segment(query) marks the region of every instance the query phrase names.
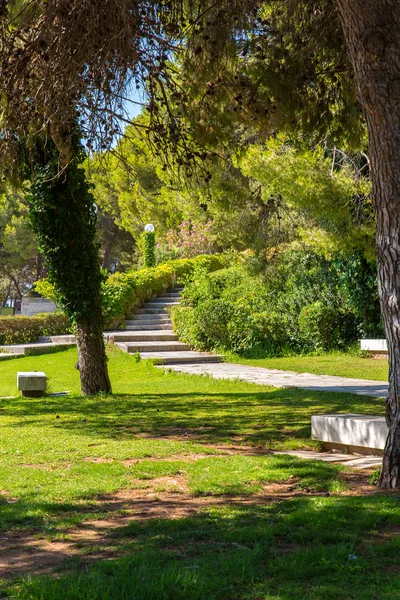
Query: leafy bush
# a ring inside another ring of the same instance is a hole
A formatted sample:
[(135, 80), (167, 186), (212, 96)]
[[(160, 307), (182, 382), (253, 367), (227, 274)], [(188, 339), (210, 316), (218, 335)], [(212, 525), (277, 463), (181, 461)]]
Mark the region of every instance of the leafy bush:
[[(348, 262), (341, 257), (328, 260), (312, 252), (297, 249), (288, 250), (272, 263), (263, 274), (250, 274), (248, 268), (242, 266), (219, 270), (213, 273), (200, 273), (185, 289), (182, 295), (183, 305), (173, 309), (172, 316), (175, 329), (182, 340), (199, 349), (219, 349), (254, 355), (263, 354), (276, 355), (286, 351), (301, 353), (325, 351), (344, 348), (354, 343), (367, 327), (368, 319), (370, 330), (379, 331), (379, 313), (374, 306), (376, 291), (373, 285), (372, 271), (365, 268), (366, 276), (358, 276), (359, 284), (357, 290), (351, 289), (350, 279), (347, 274)], [(353, 257), (352, 270), (358, 259)], [(362, 297), (369, 294), (370, 298), (366, 301)], [(365, 311), (365, 306), (369, 307), (370, 313)]]
[(156, 266), (155, 245), (155, 231), (145, 231), (143, 235), (144, 255), (144, 264), (145, 268), (150, 268)]
[(312, 349), (325, 351), (334, 348), (343, 348), (357, 338), (357, 331), (356, 320), (350, 310), (339, 310), (320, 301), (314, 303), (303, 307), (299, 316), (299, 325), (300, 333), (307, 345)]
[(71, 325), (64, 314), (53, 313), (40, 316), (0, 317), (0, 345), (19, 344), (37, 342), (40, 336), (57, 335), (67, 334), (71, 332)]

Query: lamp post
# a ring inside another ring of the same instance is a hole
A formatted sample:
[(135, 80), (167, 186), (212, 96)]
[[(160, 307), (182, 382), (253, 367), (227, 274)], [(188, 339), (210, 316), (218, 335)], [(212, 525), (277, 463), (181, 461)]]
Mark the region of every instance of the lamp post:
[(153, 224), (146, 224), (144, 228), (144, 264), (145, 268), (155, 267), (156, 263), (155, 250), (155, 228)]

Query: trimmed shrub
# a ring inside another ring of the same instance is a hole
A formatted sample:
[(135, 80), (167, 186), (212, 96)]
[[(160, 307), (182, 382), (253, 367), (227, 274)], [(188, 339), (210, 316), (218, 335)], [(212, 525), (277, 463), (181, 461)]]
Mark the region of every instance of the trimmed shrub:
[(145, 268), (150, 268), (155, 267), (156, 263), (155, 248), (155, 231), (145, 231), (143, 235), (144, 257), (144, 264)]
[(67, 317), (64, 314), (52, 313), (39, 316), (0, 317), (0, 345), (21, 344), (37, 342), (40, 336), (61, 335), (70, 333), (72, 329)]
[(334, 264), (320, 257), (304, 253), (292, 253), (283, 257), (263, 275), (251, 275), (245, 267), (236, 267), (202, 274), (187, 285), (182, 295), (182, 304), (171, 311), (174, 327), (181, 340), (201, 350), (213, 350), (232, 351), (252, 356), (267, 355), (273, 356), (288, 352), (318, 352), (344, 348), (355, 342), (359, 333), (361, 320), (349, 298), (346, 287), (341, 282)]

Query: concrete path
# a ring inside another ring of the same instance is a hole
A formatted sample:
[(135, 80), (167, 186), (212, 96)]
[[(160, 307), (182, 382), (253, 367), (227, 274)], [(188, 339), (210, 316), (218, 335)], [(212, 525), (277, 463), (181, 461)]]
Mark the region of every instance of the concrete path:
[(353, 394), (377, 397), (386, 397), (388, 386), (387, 382), (356, 379), (335, 376), (317, 375), (306, 373), (299, 373), (226, 363), (211, 363), (209, 364), (196, 364), (172, 365), (168, 368), (175, 371), (199, 375), (208, 375), (218, 379), (237, 379), (253, 383), (275, 387), (307, 389), (313, 391), (336, 392), (345, 392)]
[(329, 463), (340, 464), (359, 469), (364, 469), (379, 468), (382, 463), (382, 456), (363, 456), (351, 454), (322, 452), (304, 451), (274, 451), (273, 454), (283, 454), (293, 456), (304, 459), (319, 460)]

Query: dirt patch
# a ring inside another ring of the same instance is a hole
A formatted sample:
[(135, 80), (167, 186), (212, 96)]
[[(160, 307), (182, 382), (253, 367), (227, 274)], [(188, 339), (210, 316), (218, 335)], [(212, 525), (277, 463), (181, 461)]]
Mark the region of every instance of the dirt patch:
[(17, 465), (20, 467), (23, 467), (35, 469), (39, 469), (43, 470), (52, 471), (57, 470), (61, 468), (66, 468), (54, 465), (45, 464), (37, 463), (38, 464), (32, 463), (21, 463)]
[[(58, 539), (49, 540), (37, 533), (18, 532), (7, 534), (0, 534), (0, 578), (14, 578), (22, 575), (50, 573), (55, 569), (65, 567), (71, 559), (87, 562), (99, 559), (110, 559), (123, 555), (128, 550), (121, 541), (118, 530), (135, 521), (145, 522), (150, 519), (178, 519), (191, 516), (208, 507), (228, 505), (233, 506), (267, 505), (275, 502), (303, 497), (324, 496), (331, 494), (296, 488), (296, 480), (292, 479), (285, 483), (274, 483), (265, 485), (261, 491), (254, 495), (237, 497), (229, 496), (216, 497), (210, 496), (195, 497), (190, 495), (185, 477), (178, 474), (148, 480), (138, 479), (132, 480), (133, 489), (119, 491), (111, 495), (98, 496), (88, 507), (83, 505), (75, 510), (85, 513), (101, 512), (107, 516), (96, 520), (88, 520), (76, 528), (57, 532)], [(230, 445), (209, 445), (205, 446), (218, 454), (178, 454), (163, 460), (173, 461), (180, 460), (189, 462), (203, 458), (236, 454), (252, 456), (267, 456), (271, 451), (264, 446), (247, 446), (235, 443)], [(370, 471), (357, 471), (353, 470), (341, 474), (348, 488), (346, 492), (337, 495), (369, 495), (379, 493), (377, 489), (369, 484)], [(87, 457), (88, 462), (113, 462), (111, 458)], [(120, 461), (128, 467), (148, 458)], [(30, 464), (31, 468), (46, 468), (46, 465)]]
[(20, 532), (0, 535), (0, 577), (13, 578), (23, 575), (31, 575), (48, 573), (67, 564), (74, 557), (84, 561), (113, 558), (123, 555), (125, 551), (118, 541), (118, 530), (135, 521), (143, 522), (152, 519), (178, 519), (195, 515), (205, 508), (213, 506), (236, 505), (246, 506), (255, 505), (267, 505), (276, 501), (311, 495), (301, 490), (293, 490), (293, 483), (267, 485), (258, 495), (235, 497), (192, 497), (187, 492), (187, 486), (182, 476), (158, 478), (145, 483), (138, 479), (142, 489), (123, 490), (112, 495), (98, 497), (95, 505), (91, 505), (90, 511), (102, 511), (108, 515), (100, 519), (87, 521), (77, 528), (65, 530), (64, 538), (51, 540), (39, 538), (37, 534)]
[(346, 491), (342, 492), (342, 495), (371, 495), (381, 493), (375, 486), (370, 484), (369, 481), (371, 474), (377, 469), (369, 469), (357, 470), (353, 469), (350, 471), (344, 471), (338, 476), (345, 482), (347, 489)]

